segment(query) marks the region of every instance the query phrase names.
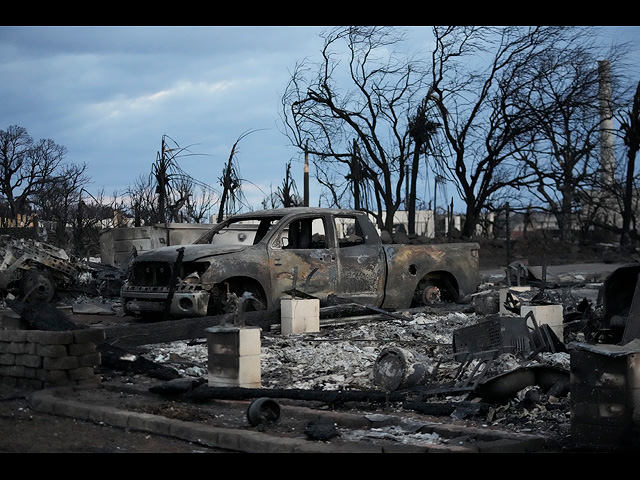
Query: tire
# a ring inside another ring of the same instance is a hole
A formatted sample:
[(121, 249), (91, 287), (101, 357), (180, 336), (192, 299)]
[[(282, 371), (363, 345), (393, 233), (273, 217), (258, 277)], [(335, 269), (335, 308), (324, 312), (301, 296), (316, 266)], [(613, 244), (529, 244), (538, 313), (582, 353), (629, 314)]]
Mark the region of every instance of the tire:
[(457, 302), (459, 298), (457, 287), (452, 282), (450, 278), (441, 275), (437, 277), (424, 278), (419, 282), (414, 293), (413, 302), (414, 306), (426, 306), (444, 302)]
[(23, 276), (21, 284), (25, 302), (41, 302), (48, 303), (52, 301), (56, 293), (54, 283), (50, 276), (44, 271), (27, 271)]
[(435, 304), (440, 303), (441, 299), (441, 292), (439, 287), (435, 283), (427, 281), (421, 281), (418, 286), (414, 295), (415, 302), (420, 306), (426, 306)]
[(245, 293), (250, 294), (254, 300), (245, 302), (245, 312), (250, 311), (257, 311), (265, 309), (266, 304), (263, 291), (258, 285), (250, 281), (241, 282), (237, 281), (229, 281), (228, 288), (226, 283), (222, 286), (218, 286), (211, 294), (207, 315), (213, 315), (230, 314), (235, 313), (238, 303), (242, 298)]

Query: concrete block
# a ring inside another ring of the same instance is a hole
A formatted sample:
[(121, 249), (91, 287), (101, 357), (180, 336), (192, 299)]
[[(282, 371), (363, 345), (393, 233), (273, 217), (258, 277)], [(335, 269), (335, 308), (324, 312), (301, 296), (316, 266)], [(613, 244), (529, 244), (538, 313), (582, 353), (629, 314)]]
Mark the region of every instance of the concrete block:
[(286, 298), (281, 300), (282, 316), (291, 317), (302, 317), (319, 315), (319, 299), (302, 299)]
[(27, 336), (28, 330), (14, 330), (10, 329), (6, 330), (0, 329), (0, 342), (27, 342)]
[(284, 335), (319, 331), (319, 299), (298, 299), (288, 298), (281, 300), (281, 333)]
[(260, 356), (252, 355), (253, 356), (233, 357), (229, 357), (219, 356), (209, 357), (208, 368), (208, 385), (222, 387), (235, 386), (247, 388), (261, 388), (261, 367)]
[(261, 345), (260, 338), (260, 328), (251, 326), (241, 327), (230, 326), (228, 327), (212, 327), (205, 329), (207, 339), (209, 355), (233, 355), (240, 356), (260, 354)]
[(296, 334), (303, 333), (305, 328), (304, 323), (304, 319), (295, 319), (291, 317), (286, 317), (282, 316), (281, 319), (281, 334), (284, 335)]
[(76, 368), (80, 365), (77, 357), (72, 357), (68, 356), (66, 357), (56, 357), (58, 358), (44, 357), (43, 360), (43, 368), (47, 370), (67, 370)]
[(564, 337), (563, 330), (563, 305), (522, 305), (520, 315), (524, 318), (530, 311), (533, 314), (538, 326), (545, 324), (548, 325), (553, 332), (561, 341)]
[(506, 314), (513, 313), (505, 308), (504, 305), (507, 297), (507, 293), (510, 292), (517, 297), (519, 292), (527, 292), (531, 290), (531, 286), (511, 286), (513, 287), (501, 288), (499, 291), (499, 314)]
[(212, 327), (205, 330), (207, 336), (208, 350), (208, 382), (210, 386), (236, 386), (248, 388), (261, 388), (261, 352), (260, 329), (256, 327)]
[(76, 343), (95, 342), (99, 343), (105, 340), (106, 336), (106, 332), (104, 328), (90, 328), (88, 329), (81, 329), (73, 331), (74, 340)]
[(27, 329), (27, 322), (21, 318), (20, 314), (8, 309), (4, 309), (0, 311), (0, 326), (5, 329)]
[(319, 315), (314, 315), (309, 317), (305, 317), (305, 332), (319, 332), (320, 328), (319, 317)]
[(67, 345), (73, 343), (74, 338), (73, 331), (55, 331), (33, 330), (26, 330), (26, 340), (29, 342), (53, 345)]
[(239, 347), (238, 351), (240, 356), (248, 356), (259, 355), (261, 354), (261, 350), (260, 329), (256, 327), (244, 327), (240, 329), (239, 336)]

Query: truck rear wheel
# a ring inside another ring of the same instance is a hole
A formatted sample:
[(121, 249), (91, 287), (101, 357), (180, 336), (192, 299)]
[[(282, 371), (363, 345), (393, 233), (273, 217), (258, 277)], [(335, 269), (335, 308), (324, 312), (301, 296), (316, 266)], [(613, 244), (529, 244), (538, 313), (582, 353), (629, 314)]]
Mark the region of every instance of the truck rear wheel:
[(428, 305), (440, 302), (441, 300), (441, 292), (439, 288), (435, 284), (427, 283), (421, 293), (420, 302), (424, 305)]
[(441, 302), (457, 302), (459, 298), (458, 288), (454, 278), (446, 272), (434, 272), (421, 280), (418, 284), (414, 293), (413, 306), (426, 306)]

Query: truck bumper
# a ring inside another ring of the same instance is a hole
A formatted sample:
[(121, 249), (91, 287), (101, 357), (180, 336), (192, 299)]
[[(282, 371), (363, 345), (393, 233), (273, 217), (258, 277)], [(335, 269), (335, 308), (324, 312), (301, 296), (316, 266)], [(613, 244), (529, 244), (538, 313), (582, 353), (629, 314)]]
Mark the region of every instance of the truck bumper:
[[(122, 307), (127, 314), (139, 315), (156, 313), (160, 314), (164, 311), (167, 298), (169, 294), (168, 289), (160, 291), (153, 289), (153, 291), (142, 288), (129, 288), (123, 290), (121, 295)], [(194, 290), (190, 291), (176, 291), (173, 296), (169, 310), (171, 317), (180, 318), (206, 316), (209, 299), (209, 292), (202, 290)]]

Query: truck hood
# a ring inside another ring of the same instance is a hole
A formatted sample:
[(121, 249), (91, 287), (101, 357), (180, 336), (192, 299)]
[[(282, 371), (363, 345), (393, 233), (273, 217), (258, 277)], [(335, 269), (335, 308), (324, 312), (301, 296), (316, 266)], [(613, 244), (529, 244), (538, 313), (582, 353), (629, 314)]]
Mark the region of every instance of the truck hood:
[(207, 257), (238, 252), (243, 251), (247, 247), (240, 245), (222, 245), (200, 244), (192, 244), (188, 245), (163, 247), (156, 249), (139, 253), (135, 261), (163, 261), (172, 263), (176, 260), (178, 253), (178, 249), (184, 247), (184, 252), (183, 261), (187, 262), (194, 261)]

